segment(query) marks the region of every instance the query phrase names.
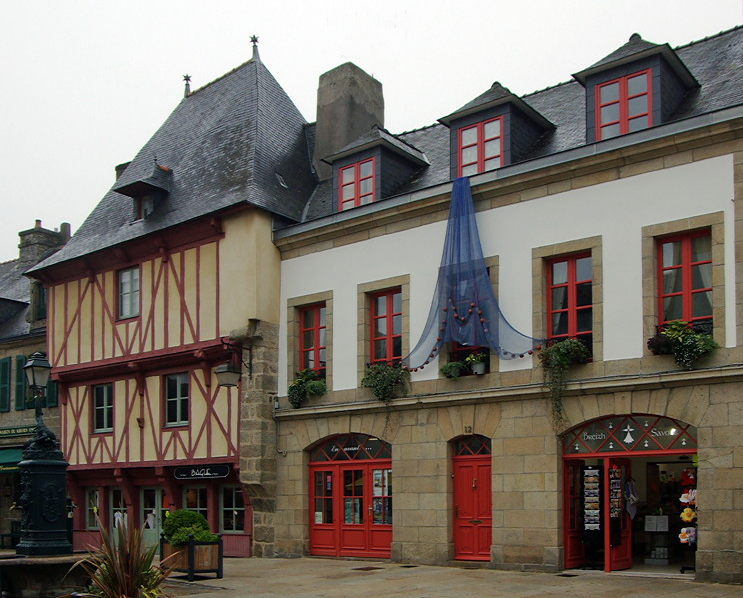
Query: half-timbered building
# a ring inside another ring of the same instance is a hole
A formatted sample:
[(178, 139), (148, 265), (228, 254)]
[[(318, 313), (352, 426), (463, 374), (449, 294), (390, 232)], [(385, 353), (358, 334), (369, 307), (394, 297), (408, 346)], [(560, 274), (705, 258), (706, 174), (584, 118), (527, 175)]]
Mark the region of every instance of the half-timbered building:
[[(117, 181), (79, 229), (67, 247), (32, 272), (46, 284), (48, 299), (49, 358), (61, 391), (61, 437), (74, 504), (74, 549), (96, 542), (99, 526), (116, 526), (128, 521), (146, 527), (146, 534), (156, 542), (164, 516), (177, 507), (204, 513), (212, 529), (223, 534), (225, 555), (250, 555), (254, 518), (260, 541), (262, 512), (271, 513), (275, 479), (265, 474), (276, 455), (269, 422), (275, 395), (275, 351), (278, 314), (279, 253), (271, 241), (273, 218), (299, 220), (310, 185), (303, 119), (255, 53), (253, 59), (200, 90), (187, 91), (179, 106), (130, 163), (117, 167)], [(219, 385), (214, 370), (224, 364), (246, 367), (242, 389)], [(297, 154), (305, 158), (296, 166)]]

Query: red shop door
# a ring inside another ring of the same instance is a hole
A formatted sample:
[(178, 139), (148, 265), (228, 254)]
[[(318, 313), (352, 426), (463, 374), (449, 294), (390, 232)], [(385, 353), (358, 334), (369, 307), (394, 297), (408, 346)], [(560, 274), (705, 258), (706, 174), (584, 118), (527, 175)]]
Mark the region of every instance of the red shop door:
[(492, 538), (491, 466), (491, 456), (475, 456), (455, 457), (453, 462), (454, 510), (454, 534), (455, 560), (489, 561)]
[(585, 551), (582, 539), (583, 527), (583, 522), (582, 518), (583, 506), (582, 484), (584, 461), (580, 460), (564, 461), (564, 474), (563, 495), (566, 502), (563, 509), (563, 520), (565, 555), (565, 569), (581, 567), (585, 561)]
[(631, 520), (625, 509), (625, 499), (624, 492), (625, 484), (631, 475), (631, 461), (627, 459), (610, 458), (605, 469), (605, 496), (609, 497), (604, 506), (604, 520), (610, 523), (604, 535), (605, 548), (604, 553), (610, 555), (605, 564), (605, 572), (627, 569), (632, 567), (632, 529)]
[(389, 558), (392, 533), (392, 483), (390, 462), (347, 464), (326, 464), (311, 468), (312, 491), (311, 496), (310, 551), (313, 555)]

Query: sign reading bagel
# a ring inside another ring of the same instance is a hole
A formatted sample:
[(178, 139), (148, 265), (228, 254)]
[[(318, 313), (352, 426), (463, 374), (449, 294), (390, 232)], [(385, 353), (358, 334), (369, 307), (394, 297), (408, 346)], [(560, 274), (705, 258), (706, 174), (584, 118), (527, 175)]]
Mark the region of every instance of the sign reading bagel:
[(228, 476), (230, 472), (230, 466), (227, 464), (216, 464), (214, 465), (182, 466), (174, 468), (174, 477), (177, 479), (201, 479), (224, 478)]

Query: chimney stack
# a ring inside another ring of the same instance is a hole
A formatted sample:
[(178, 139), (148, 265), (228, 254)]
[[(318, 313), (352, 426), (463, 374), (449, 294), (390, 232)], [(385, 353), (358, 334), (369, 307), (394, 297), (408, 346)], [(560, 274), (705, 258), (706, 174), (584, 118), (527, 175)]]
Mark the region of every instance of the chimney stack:
[(375, 125), (384, 127), (384, 104), (382, 84), (355, 65), (347, 62), (320, 76), (317, 99), (317, 114), (313, 163), (320, 180), (326, 180), (332, 176), (332, 167), (321, 160), (333, 154), (368, 131)]
[(36, 219), (34, 228), (19, 233), (20, 241), (19, 246), (19, 260), (24, 270), (36, 264), (49, 255), (55, 250), (60, 248), (70, 240), (70, 224), (65, 222), (61, 224), (60, 231), (54, 231), (43, 228), (41, 220)]

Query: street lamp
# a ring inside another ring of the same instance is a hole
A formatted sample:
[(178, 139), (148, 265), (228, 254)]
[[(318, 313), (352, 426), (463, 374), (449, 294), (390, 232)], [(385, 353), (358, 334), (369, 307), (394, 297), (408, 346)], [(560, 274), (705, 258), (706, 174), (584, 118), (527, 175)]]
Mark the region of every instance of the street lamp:
[(64, 459), (55, 435), (44, 423), (42, 407), (51, 368), (43, 352), (35, 352), (23, 367), (34, 398), (36, 423), (33, 437), (24, 444), (21, 461), (18, 465), (20, 474), (21, 490), (19, 504), (22, 509), (21, 530), (21, 540), (15, 549), (18, 556), (43, 556), (73, 554), (67, 534), (66, 483), (66, 469), (69, 465)]
[(43, 352), (35, 352), (30, 357), (24, 367), (28, 384), (32, 390), (35, 406), (37, 425), (39, 425), (39, 420), (43, 415), (42, 408), (42, 404), (50, 374), (51, 366)]

